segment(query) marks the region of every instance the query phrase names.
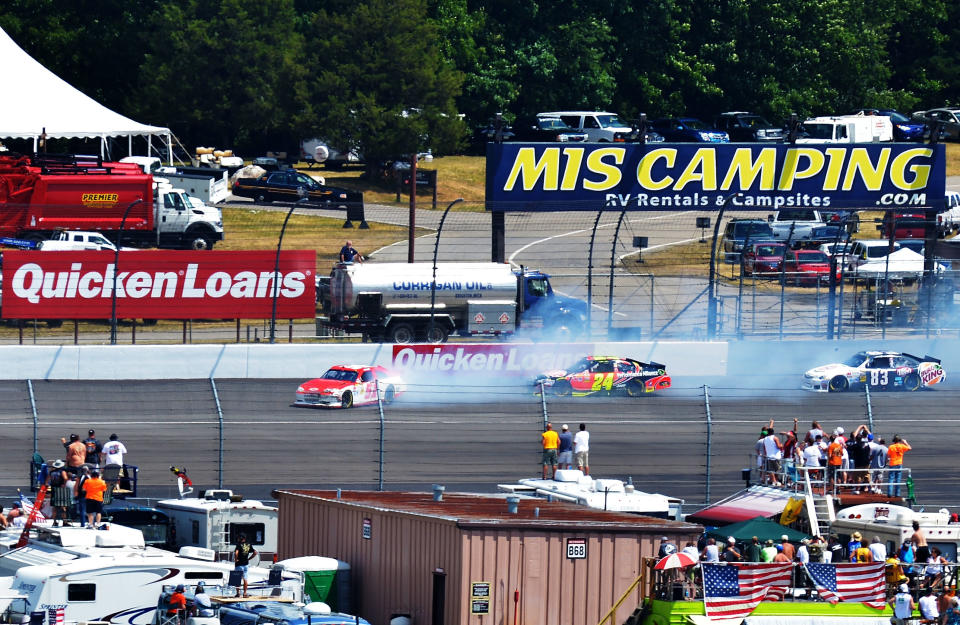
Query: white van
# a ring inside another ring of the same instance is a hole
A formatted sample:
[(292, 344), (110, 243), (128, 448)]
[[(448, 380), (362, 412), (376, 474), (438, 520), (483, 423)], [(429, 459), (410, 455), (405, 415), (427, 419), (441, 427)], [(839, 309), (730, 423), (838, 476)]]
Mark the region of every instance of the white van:
[(893, 127), (890, 117), (878, 115), (859, 115), (847, 115), (809, 118), (803, 122), (803, 128), (807, 135), (797, 139), (796, 143), (850, 143), (893, 142)]
[(632, 129), (630, 124), (620, 119), (617, 114), (608, 112), (580, 111), (559, 111), (557, 112), (544, 112), (536, 114), (538, 118), (560, 118), (568, 127), (584, 132), (587, 136), (587, 141), (596, 142), (613, 142), (616, 133), (629, 133)]

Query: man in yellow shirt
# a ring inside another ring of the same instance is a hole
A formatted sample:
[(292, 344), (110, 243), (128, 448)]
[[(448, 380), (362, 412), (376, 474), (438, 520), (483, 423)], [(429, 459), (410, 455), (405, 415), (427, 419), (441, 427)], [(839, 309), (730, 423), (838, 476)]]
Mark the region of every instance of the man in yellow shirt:
[(542, 434), (542, 473), (543, 479), (547, 479), (547, 466), (552, 466), (551, 480), (553, 478), (557, 469), (559, 437), (556, 431), (552, 430), (552, 424), (548, 422), (545, 430)]
[(888, 448), (887, 462), (888, 470), (887, 478), (888, 482), (887, 489), (887, 497), (900, 497), (900, 485), (902, 473), (903, 457), (906, 452), (912, 450), (912, 447), (897, 435), (893, 437), (893, 442)]

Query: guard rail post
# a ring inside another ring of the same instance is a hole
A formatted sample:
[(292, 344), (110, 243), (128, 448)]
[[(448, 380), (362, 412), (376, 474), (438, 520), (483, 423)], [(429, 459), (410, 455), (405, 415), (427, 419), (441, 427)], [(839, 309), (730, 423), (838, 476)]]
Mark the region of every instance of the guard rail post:
[(703, 385), (704, 403), (706, 418), (707, 433), (706, 440), (706, 455), (705, 478), (705, 504), (709, 505), (710, 501), (711, 479), (712, 426), (712, 418), (709, 397), (709, 385)]
[(224, 423), (222, 407), (219, 399), (218, 390), (213, 377), (209, 378), (218, 416), (218, 461), (217, 465), (218, 483), (218, 488), (223, 488), (223, 469), (224, 435)]
[(35, 397), (31, 378), (26, 380), (29, 396), (33, 421), (33, 452), (34, 454), (38, 453), (38, 416)]

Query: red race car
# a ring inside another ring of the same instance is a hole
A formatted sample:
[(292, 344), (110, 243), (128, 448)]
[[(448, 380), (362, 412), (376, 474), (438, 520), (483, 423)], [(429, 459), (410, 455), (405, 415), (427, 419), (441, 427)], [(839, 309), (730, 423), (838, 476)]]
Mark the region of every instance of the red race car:
[(355, 405), (373, 404), (377, 402), (377, 387), (382, 403), (389, 403), (405, 391), (406, 387), (402, 379), (381, 366), (353, 365), (338, 365), (332, 367), (321, 377), (302, 383), (296, 391), (295, 405), (311, 407), (326, 406), (349, 408)]
[(534, 382), (536, 393), (541, 387), (559, 396), (625, 393), (629, 396), (636, 397), (671, 387), (671, 378), (666, 374), (665, 365), (658, 363), (647, 363), (628, 358), (597, 356), (587, 356), (565, 370), (548, 371), (538, 376)]

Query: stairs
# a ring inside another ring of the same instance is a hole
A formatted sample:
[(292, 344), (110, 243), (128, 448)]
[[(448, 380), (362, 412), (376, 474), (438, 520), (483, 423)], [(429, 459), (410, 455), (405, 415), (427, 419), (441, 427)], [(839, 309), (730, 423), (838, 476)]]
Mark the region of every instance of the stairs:
[(822, 536), (829, 531), (830, 526), (836, 519), (832, 496), (815, 493), (809, 479), (809, 474), (806, 473), (804, 487), (804, 503), (810, 525), (810, 533), (816, 536)]

